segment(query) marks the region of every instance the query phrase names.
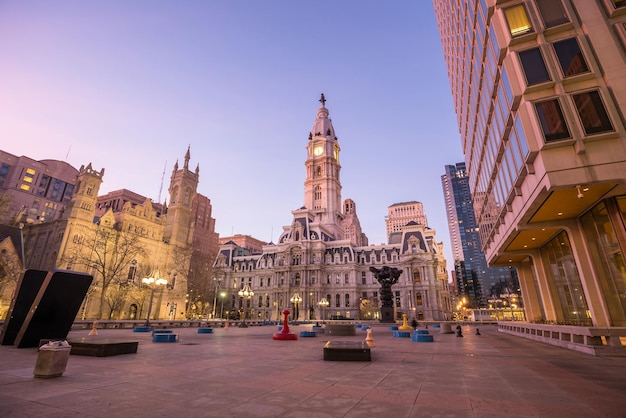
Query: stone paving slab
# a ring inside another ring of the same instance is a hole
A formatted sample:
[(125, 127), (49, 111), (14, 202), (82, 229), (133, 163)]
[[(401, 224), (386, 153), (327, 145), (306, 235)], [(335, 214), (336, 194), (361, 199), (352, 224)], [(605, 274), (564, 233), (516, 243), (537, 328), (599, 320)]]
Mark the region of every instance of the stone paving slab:
[[(498, 333), (495, 326), (480, 326), (481, 335), (475, 335), (475, 327), (463, 326), (463, 339), (451, 334), (434, 334), (435, 342), (426, 344), (395, 338), (387, 326), (374, 326), (372, 333), (375, 347), (371, 348), (371, 362), (335, 362), (323, 360), (323, 347), (327, 341), (338, 340), (364, 341), (366, 335), (338, 336), (323, 335), (291, 341), (272, 340), (276, 327), (218, 328), (210, 335), (198, 334), (196, 328), (180, 328), (177, 344), (153, 344), (150, 336), (123, 329), (99, 330), (99, 338), (130, 338), (139, 341), (138, 353), (106, 357), (70, 356), (65, 373), (59, 378), (39, 379), (32, 377), (38, 349), (0, 346), (0, 417), (11, 417), (294, 417), (617, 417), (626, 414), (626, 358), (600, 358)], [(87, 338), (89, 330), (70, 332), (70, 338)], [(293, 333), (311, 330), (311, 324), (290, 327)]]

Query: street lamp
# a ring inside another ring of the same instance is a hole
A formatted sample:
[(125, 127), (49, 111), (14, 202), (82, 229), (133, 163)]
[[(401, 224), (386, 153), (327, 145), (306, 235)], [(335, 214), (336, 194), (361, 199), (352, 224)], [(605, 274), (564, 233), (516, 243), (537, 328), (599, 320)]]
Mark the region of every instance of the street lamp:
[[(149, 326), (150, 317), (153, 301), (154, 293), (157, 286), (164, 285), (168, 283), (166, 279), (160, 278), (151, 277), (147, 278), (143, 278), (142, 281), (143, 283), (151, 288), (151, 291), (149, 303), (147, 316), (145, 326)], [(153, 276), (157, 276), (155, 273)]]
[(329, 307), (329, 302), (326, 298), (322, 298), (317, 304), (321, 306), (322, 314), (322, 321), (324, 322), (325, 319), (324, 314), (324, 307), (325, 309), (328, 305)]
[(299, 317), (299, 304), (301, 303), (302, 299), (298, 293), (295, 293), (290, 300), (294, 305), (294, 311), (295, 309), (294, 316), (294, 320), (298, 321)]
[(220, 292), (221, 307), (220, 314), (220, 319), (223, 319), (223, 309), (224, 299), (226, 296), (226, 292), (222, 292), (224, 291)]
[(216, 285), (215, 288), (213, 305), (212, 314), (212, 319), (214, 319), (216, 314), (216, 304), (218, 291), (220, 284), (220, 279), (213, 278), (213, 281), (214, 279)]
[(247, 302), (254, 296), (254, 292), (251, 289), (247, 283), (241, 290), (239, 290), (238, 294), (243, 300), (243, 321), (244, 322), (240, 323), (239, 327), (243, 328), (247, 327), (246, 322), (245, 324), (247, 309)]

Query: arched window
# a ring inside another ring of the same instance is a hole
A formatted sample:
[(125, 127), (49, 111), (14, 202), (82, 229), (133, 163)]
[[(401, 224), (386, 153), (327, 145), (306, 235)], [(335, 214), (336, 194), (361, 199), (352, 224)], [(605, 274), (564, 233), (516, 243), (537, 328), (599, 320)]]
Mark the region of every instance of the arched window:
[(338, 309), (341, 305), (340, 304), (340, 295), (338, 294), (336, 294), (335, 299), (335, 305)]
[(416, 296), (415, 294), (416, 300), (416, 305), (421, 305), (423, 304), (422, 297), (422, 293), (420, 292), (416, 292)]
[(349, 294), (345, 294), (345, 308), (350, 307), (350, 298)]
[(296, 273), (295, 278), (295, 284), (296, 286), (300, 286), (301, 280), (300, 274), (298, 273)]
[(417, 269), (417, 268), (413, 270), (413, 278), (414, 282), (421, 282), (421, 278), (420, 274), (419, 269)]

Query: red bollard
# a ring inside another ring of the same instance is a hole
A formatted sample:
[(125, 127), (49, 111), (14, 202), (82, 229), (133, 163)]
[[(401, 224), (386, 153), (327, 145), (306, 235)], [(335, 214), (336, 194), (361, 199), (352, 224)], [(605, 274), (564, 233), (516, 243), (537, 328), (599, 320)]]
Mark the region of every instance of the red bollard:
[(288, 316), (290, 312), (289, 310), (285, 310), (282, 312), (284, 316), (283, 326), (281, 331), (274, 334), (273, 335), (273, 339), (276, 340), (297, 340), (297, 335), (294, 334), (289, 331), (288, 322)]

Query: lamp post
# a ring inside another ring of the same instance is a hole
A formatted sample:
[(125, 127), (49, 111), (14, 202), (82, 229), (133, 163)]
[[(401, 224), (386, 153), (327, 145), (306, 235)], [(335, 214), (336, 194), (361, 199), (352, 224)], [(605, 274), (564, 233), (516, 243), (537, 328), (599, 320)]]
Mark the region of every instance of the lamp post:
[(328, 305), (329, 307), (329, 302), (326, 298), (322, 298), (317, 304), (321, 306), (322, 316), (322, 317), (323, 324), (325, 319), (324, 312), (324, 307), (325, 309)]
[(214, 319), (216, 314), (216, 304), (218, 291), (220, 284), (220, 279), (213, 278), (213, 281), (214, 279), (216, 285), (215, 288), (213, 305), (212, 314), (212, 319)]
[[(151, 277), (147, 278), (142, 278), (142, 282), (147, 285), (151, 288), (151, 292), (150, 297), (148, 309), (146, 321), (145, 326), (149, 326), (150, 315), (151, 313), (153, 301), (154, 294), (156, 287), (161, 285), (165, 285), (169, 282), (162, 278)], [(153, 276), (157, 276), (154, 273)]]
[(301, 303), (302, 299), (298, 293), (295, 293), (290, 300), (294, 305), (294, 319), (296, 322), (299, 318), (299, 304)]
[(224, 291), (220, 292), (221, 307), (220, 314), (220, 319), (223, 319), (223, 309), (224, 299), (226, 296), (226, 292), (222, 292)]
[(243, 302), (243, 321), (244, 322), (240, 323), (239, 327), (243, 328), (247, 327), (246, 322), (245, 324), (247, 309), (247, 304), (254, 295), (254, 293), (251, 289), (247, 283), (240, 291), (239, 289), (238, 295), (242, 298)]

